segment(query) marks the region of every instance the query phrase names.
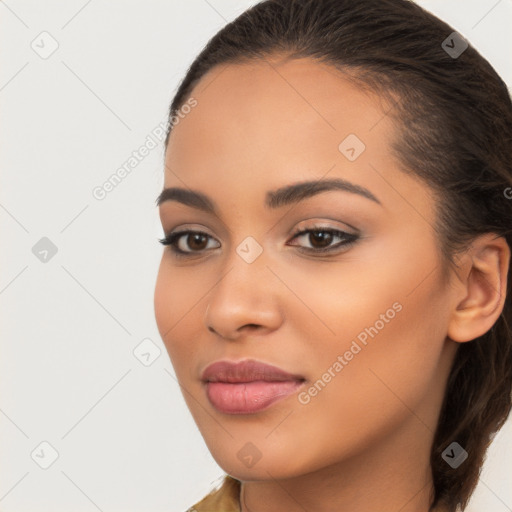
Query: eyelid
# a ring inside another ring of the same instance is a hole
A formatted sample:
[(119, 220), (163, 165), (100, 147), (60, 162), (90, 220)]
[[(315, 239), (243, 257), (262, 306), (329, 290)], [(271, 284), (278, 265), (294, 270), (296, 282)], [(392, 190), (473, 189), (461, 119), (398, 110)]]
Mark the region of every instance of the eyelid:
[[(299, 222), (296, 229), (293, 234), (299, 233), (300, 231), (307, 230), (316, 230), (314, 229), (322, 230), (320, 229), (326, 230), (341, 231), (346, 233), (350, 235), (360, 235), (361, 231), (355, 227), (350, 224), (346, 222), (337, 221), (325, 219), (312, 218)], [(337, 225), (330, 225), (330, 222), (337, 222)], [(353, 230), (348, 232), (347, 227)]]

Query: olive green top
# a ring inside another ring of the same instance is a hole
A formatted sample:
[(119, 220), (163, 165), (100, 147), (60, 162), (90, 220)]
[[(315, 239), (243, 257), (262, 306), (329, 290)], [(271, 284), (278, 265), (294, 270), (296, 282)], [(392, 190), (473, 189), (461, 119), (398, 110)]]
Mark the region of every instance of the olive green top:
[(226, 475), (221, 486), (216, 490), (210, 493), (199, 502), (189, 508), (187, 512), (241, 512), (240, 501), (240, 488), (241, 482), (227, 475)]
[[(226, 474), (221, 486), (218, 489), (213, 491), (196, 504), (189, 508), (187, 512), (241, 512), (240, 497), (241, 482)], [(443, 507), (441, 505), (435, 508), (436, 512), (448, 512), (448, 509)]]

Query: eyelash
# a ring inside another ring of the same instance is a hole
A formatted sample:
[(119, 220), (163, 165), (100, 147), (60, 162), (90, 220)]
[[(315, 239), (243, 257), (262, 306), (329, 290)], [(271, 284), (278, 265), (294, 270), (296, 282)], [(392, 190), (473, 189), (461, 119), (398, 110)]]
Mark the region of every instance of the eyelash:
[[(330, 235), (337, 236), (346, 240), (333, 246), (320, 249), (302, 248), (303, 252), (324, 255), (322, 254), (335, 252), (341, 247), (347, 250), (359, 239), (359, 235), (344, 232), (340, 230), (319, 226), (314, 227), (297, 232), (293, 235), (292, 240), (302, 235), (316, 232), (329, 233)], [(190, 230), (182, 230), (168, 235), (158, 241), (165, 246), (169, 246), (174, 255), (179, 258), (187, 258), (194, 254), (200, 254), (205, 251), (183, 251), (177, 247), (177, 243), (181, 237), (185, 235), (194, 234), (201, 235), (212, 238), (209, 234), (202, 231)]]

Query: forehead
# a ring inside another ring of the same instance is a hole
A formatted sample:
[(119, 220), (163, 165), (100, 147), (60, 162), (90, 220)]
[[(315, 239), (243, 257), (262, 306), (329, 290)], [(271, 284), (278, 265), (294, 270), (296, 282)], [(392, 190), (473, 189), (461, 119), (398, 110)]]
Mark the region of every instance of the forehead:
[(224, 152), (229, 152), (232, 158), (238, 153), (254, 156), (254, 152), (288, 153), (293, 152), (304, 153), (313, 149), (317, 150), (337, 151), (339, 143), (350, 133), (383, 150), (393, 129), (390, 119), (385, 116), (386, 102), (376, 94), (369, 94), (347, 79), (346, 74), (328, 65), (307, 58), (288, 60), (275, 57), (239, 64), (229, 64), (215, 67), (201, 79), (191, 93), (198, 105), (173, 129), (169, 142), (170, 153), (187, 152), (189, 157), (193, 157), (191, 149), (200, 147), (217, 156)]
[[(197, 189), (234, 192), (247, 195), (251, 191), (263, 197), (264, 191), (277, 188), (293, 181), (338, 177), (346, 179), (375, 191), (388, 187), (382, 177), (390, 179), (398, 167), (389, 145), (398, 134), (391, 117), (385, 114), (390, 109), (385, 99), (358, 86), (342, 72), (331, 66), (311, 59), (284, 60), (276, 57), (272, 59), (217, 66), (204, 76), (190, 94), (198, 103), (172, 129), (166, 154), (165, 187), (186, 186)], [(347, 144), (354, 147), (359, 154), (354, 161), (346, 157)], [(401, 173), (401, 180), (410, 181)]]

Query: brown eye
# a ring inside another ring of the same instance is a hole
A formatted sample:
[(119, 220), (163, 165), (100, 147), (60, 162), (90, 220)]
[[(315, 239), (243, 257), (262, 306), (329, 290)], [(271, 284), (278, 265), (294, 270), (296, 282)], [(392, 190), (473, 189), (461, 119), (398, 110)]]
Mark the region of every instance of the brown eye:
[[(165, 238), (158, 240), (164, 245), (169, 245), (174, 253), (178, 256), (184, 256), (191, 255), (195, 253), (200, 254), (208, 248), (208, 242), (213, 239), (209, 234), (199, 231), (185, 230), (187, 231), (181, 231), (169, 234)], [(213, 247), (213, 248), (221, 246), (219, 245)]]
[(198, 233), (189, 233), (185, 238), (187, 246), (195, 250), (201, 250), (205, 248), (207, 240), (207, 238), (205, 235)]
[[(359, 237), (359, 235), (348, 233), (343, 231), (325, 227), (316, 227), (301, 231), (294, 236), (293, 240), (302, 238), (311, 245), (310, 247), (299, 245), (299, 246), (303, 251), (312, 253), (341, 252), (342, 250), (346, 250), (354, 244)], [(332, 242), (336, 239), (342, 240), (332, 246)]]
[(313, 247), (318, 248), (316, 247), (322, 248), (327, 247), (332, 242), (333, 236), (331, 232), (323, 231), (311, 231), (309, 235), (309, 241), (312, 242)]

